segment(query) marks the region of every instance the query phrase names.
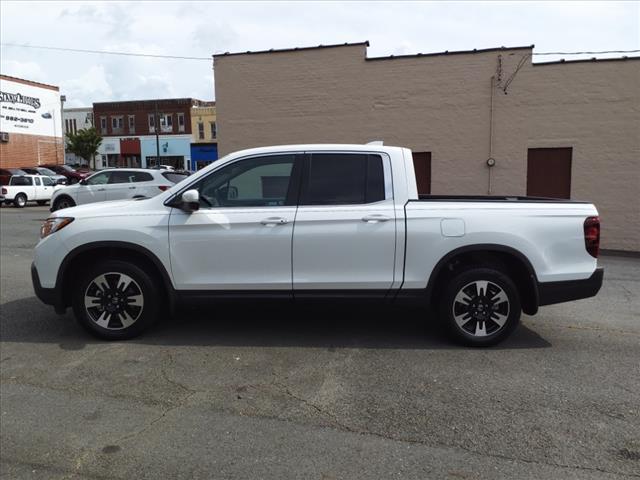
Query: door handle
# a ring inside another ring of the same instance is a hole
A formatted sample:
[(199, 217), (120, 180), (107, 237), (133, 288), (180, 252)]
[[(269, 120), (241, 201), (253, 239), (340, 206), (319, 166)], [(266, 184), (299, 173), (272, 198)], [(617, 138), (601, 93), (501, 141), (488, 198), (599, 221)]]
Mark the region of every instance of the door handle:
[(101, 192), (102, 191), (106, 191), (106, 189), (105, 188), (101, 188), (101, 189), (96, 190)]
[(369, 223), (372, 223), (385, 222), (390, 220), (390, 218), (386, 216), (377, 214), (372, 214), (374, 215), (368, 215), (362, 218), (362, 221)]
[(131, 186), (131, 187), (128, 188), (130, 189), (135, 189), (136, 187), (135, 186)]
[(288, 220), (284, 218), (280, 217), (268, 217), (270, 218), (263, 219), (260, 223), (265, 226), (270, 226), (283, 225), (288, 223)]

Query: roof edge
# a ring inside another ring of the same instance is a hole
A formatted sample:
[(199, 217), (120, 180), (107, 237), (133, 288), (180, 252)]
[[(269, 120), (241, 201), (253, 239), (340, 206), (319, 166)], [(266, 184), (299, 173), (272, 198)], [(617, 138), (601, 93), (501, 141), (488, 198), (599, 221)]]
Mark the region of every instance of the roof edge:
[(370, 61), (387, 60), (403, 58), (416, 58), (440, 56), (466, 54), (485, 53), (501, 51), (516, 50), (532, 50), (535, 46), (534, 44), (526, 46), (504, 47), (506, 46), (478, 49), (466, 50), (450, 51), (427, 53), (395, 55), (376, 57), (367, 57), (366, 60)]
[(272, 53), (289, 52), (310, 50), (332, 48), (348, 46), (358, 46), (362, 45), (369, 47), (370, 45), (368, 39), (367, 41), (350, 43), (348, 42), (337, 44), (322, 45), (303, 47), (298, 47), (279, 49), (273, 49), (256, 51), (234, 52), (227, 52), (213, 55), (214, 58), (219, 57), (243, 55), (248, 55)]
[(53, 85), (26, 79), (11, 76), (4, 74), (0, 74), (0, 78), (11, 81), (15, 81), (18, 83), (22, 83), (28, 85), (34, 86), (38, 86), (49, 89), (53, 90), (58, 91), (60, 90), (58, 86)]
[(531, 64), (534, 66), (539, 66), (552, 65), (563, 64), (586, 63), (596, 63), (616, 61), (623, 61), (640, 60), (640, 56), (622, 56), (624, 57), (604, 58), (597, 58), (593, 57), (588, 59), (584, 59), (568, 60), (562, 59), (554, 61), (542, 62), (538, 62)]

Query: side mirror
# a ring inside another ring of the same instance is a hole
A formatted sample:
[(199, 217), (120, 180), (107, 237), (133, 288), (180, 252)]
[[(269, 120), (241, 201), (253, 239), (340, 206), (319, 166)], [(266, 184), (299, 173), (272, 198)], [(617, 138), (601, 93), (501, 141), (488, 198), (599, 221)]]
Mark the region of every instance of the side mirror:
[(198, 210), (200, 205), (199, 202), (199, 191), (195, 189), (191, 189), (184, 192), (181, 196), (181, 208), (186, 212), (190, 213)]
[(78, 182), (81, 185), (87, 185), (87, 183), (86, 179), (83, 179)]

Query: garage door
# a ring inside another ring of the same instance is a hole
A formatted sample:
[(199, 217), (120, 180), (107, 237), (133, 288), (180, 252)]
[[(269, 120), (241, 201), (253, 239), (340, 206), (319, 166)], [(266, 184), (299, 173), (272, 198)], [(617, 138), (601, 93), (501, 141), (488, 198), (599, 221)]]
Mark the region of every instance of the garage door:
[(413, 161), (417, 184), (418, 193), (426, 195), (431, 193), (431, 152), (413, 152)]
[(556, 198), (570, 198), (571, 192), (571, 171), (572, 147), (567, 148), (532, 148), (528, 150), (527, 183), (527, 196), (533, 196)]

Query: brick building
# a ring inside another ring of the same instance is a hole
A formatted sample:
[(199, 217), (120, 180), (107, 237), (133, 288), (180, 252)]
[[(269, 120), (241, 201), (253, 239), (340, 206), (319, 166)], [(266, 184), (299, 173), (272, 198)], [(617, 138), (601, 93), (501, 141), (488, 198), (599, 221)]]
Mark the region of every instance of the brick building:
[(532, 63), (533, 46), (370, 58), (365, 43), (215, 55), (215, 86), (219, 128), (224, 134), (219, 143), (220, 154), (253, 146), (296, 143), (363, 143), (376, 140), (413, 149), (420, 193), (538, 195), (594, 201), (602, 217), (602, 248), (640, 252), (640, 58), (629, 58)]
[[(167, 164), (179, 168), (190, 168), (192, 132), (191, 107), (202, 102), (188, 97), (179, 99), (165, 99), (93, 103), (93, 113), (96, 130), (103, 138), (98, 157), (102, 164), (98, 164), (97, 168), (118, 166), (139, 167), (147, 168), (158, 164)], [(159, 149), (160, 159), (156, 159)], [(156, 144), (156, 132), (159, 136)]]
[(59, 87), (0, 74), (0, 168), (14, 168), (48, 164), (64, 163), (63, 132), (61, 118), (61, 101)]

